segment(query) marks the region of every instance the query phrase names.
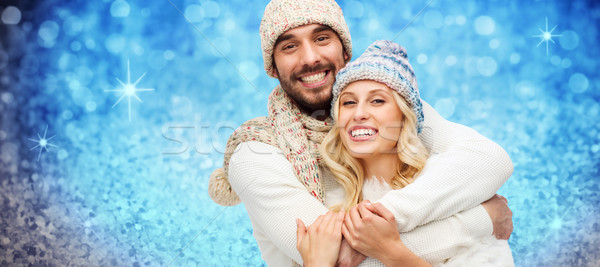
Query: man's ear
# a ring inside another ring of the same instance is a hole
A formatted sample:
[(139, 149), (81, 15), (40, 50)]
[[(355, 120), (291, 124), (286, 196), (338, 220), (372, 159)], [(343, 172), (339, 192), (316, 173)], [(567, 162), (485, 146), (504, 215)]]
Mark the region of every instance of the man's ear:
[(278, 76), (278, 72), (275, 66), (273, 66), (273, 76), (278, 79), (279, 77)]
[(349, 60), (349, 54), (348, 56), (347, 52), (344, 51), (343, 54), (344, 52), (344, 60), (347, 61)]

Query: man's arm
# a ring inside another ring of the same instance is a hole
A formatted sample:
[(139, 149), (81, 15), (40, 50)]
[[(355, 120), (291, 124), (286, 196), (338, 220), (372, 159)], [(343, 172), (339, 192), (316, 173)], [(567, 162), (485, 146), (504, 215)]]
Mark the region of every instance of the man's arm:
[[(513, 170), (513, 165), (508, 155), (501, 147), (490, 140), (482, 136), (472, 129), (465, 126), (450, 122), (441, 117), (432, 107), (423, 101), (423, 108), (425, 119), (423, 130), (420, 136), (425, 145), (437, 158), (434, 164), (428, 165), (422, 175), (411, 184), (400, 190), (394, 190), (385, 195), (379, 202), (392, 212), (395, 216), (400, 232), (408, 232), (417, 226), (448, 217), (459, 212), (473, 207), (491, 198), (510, 176)], [(487, 213), (480, 212), (478, 216), (487, 216)]]
[[(254, 142), (248, 142), (240, 145), (232, 157), (229, 166), (229, 181), (244, 204), (253, 222), (255, 228), (260, 227), (262, 233), (282, 252), (297, 262), (302, 263), (301, 258), (296, 248), (296, 234), (297, 230), (295, 221), (297, 217), (308, 224), (312, 224), (318, 216), (327, 213), (327, 208), (314, 198), (296, 178), (291, 165), (280, 152), (277, 148), (265, 144)], [(491, 224), (487, 215), (481, 216), (476, 214), (486, 213), (483, 208), (476, 212), (470, 212), (466, 215), (461, 217), (454, 216), (450, 219), (440, 221), (427, 227), (441, 227), (436, 232), (468, 233), (466, 235), (452, 234), (446, 238), (448, 244), (441, 244), (435, 235), (408, 234), (407, 247), (411, 248), (428, 247), (425, 251), (412, 250), (420, 257), (442, 257), (458, 248), (458, 246), (482, 234), (491, 234)], [(261, 248), (263, 259), (269, 263), (270, 259), (268, 253)], [(376, 262), (376, 259), (367, 258), (363, 264), (367, 266)]]
[[(295, 176), (292, 166), (278, 148), (266, 144), (255, 142), (246, 142), (240, 144), (230, 159), (228, 179), (234, 190), (244, 204), (253, 222), (253, 228), (260, 227), (261, 231), (273, 244), (279, 250), (298, 263), (302, 264), (302, 259), (296, 247), (296, 238), (297, 228), (296, 219), (298, 218), (308, 225), (312, 224), (320, 215), (325, 214), (328, 210), (323, 204), (311, 195)], [(273, 265), (269, 254), (261, 249), (262, 257), (269, 265)]]

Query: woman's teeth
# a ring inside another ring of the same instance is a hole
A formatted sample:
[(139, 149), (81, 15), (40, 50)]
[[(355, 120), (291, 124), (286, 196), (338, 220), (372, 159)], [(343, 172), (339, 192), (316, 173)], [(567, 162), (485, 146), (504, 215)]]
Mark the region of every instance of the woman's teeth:
[(324, 79), (326, 75), (326, 72), (322, 72), (315, 74), (301, 77), (300, 80), (305, 83), (309, 84), (314, 83), (320, 81)]
[(360, 137), (371, 136), (375, 134), (375, 130), (371, 129), (356, 129), (358, 130), (353, 130), (351, 133), (352, 137)]

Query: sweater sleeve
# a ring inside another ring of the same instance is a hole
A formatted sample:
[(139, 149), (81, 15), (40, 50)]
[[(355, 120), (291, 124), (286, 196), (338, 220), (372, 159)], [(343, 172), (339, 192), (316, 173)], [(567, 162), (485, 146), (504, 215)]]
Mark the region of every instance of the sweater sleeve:
[[(425, 119), (421, 139), (431, 154), (438, 157), (435, 163), (422, 173), (418, 179), (413, 183), (400, 190), (392, 190), (379, 201), (394, 214), (400, 231), (405, 232), (412, 230), (417, 226), (448, 217), (461, 211), (474, 207), (492, 197), (513, 172), (513, 165), (508, 155), (500, 146), (468, 127), (448, 121), (441, 117), (430, 105), (423, 101), (423, 108)], [(479, 210), (479, 217), (488, 216), (485, 210)]]
[[(259, 245), (263, 259), (271, 266), (280, 266), (287, 263), (276, 251), (280, 251), (298, 263), (302, 264), (302, 260), (296, 248), (296, 228), (295, 219), (299, 218), (309, 225), (313, 223), (318, 216), (327, 212), (327, 208), (312, 196), (296, 178), (291, 165), (277, 148), (265, 144), (254, 142), (241, 143), (231, 158), (229, 168), (229, 182), (244, 204), (252, 221), (254, 230), (260, 232)], [(474, 237), (492, 234), (488, 226), (492, 224), (487, 215), (483, 217), (476, 215), (486, 211), (480, 206), (471, 210), (417, 228), (410, 232), (401, 234), (402, 239), (406, 246), (418, 256), (431, 261), (441, 261), (451, 256)], [(368, 258), (359, 266), (383, 266), (380, 262), (373, 258)]]

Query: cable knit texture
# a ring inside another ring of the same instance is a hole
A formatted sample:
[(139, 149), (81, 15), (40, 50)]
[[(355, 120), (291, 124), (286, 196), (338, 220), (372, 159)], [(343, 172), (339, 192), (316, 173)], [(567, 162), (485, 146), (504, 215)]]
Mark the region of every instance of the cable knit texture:
[(332, 0), (273, 0), (266, 6), (260, 27), (261, 43), (263, 54), (264, 66), (268, 75), (275, 78), (275, 71), (273, 67), (273, 50), (276, 42), (280, 35), (289, 30), (301, 26), (311, 24), (320, 24), (329, 26), (337, 33), (346, 52), (350, 61), (352, 54), (352, 46), (350, 32), (344, 19), (342, 11), (338, 4)]
[(294, 172), (298, 179), (315, 198), (323, 202), (324, 194), (320, 181), (318, 168), (322, 160), (319, 150), (319, 146), (326, 134), (331, 128), (332, 122), (330, 118), (324, 121), (317, 120), (305, 114), (301, 113), (297, 106), (293, 104), (291, 100), (279, 85), (272, 92), (269, 98), (269, 116), (256, 118), (241, 125), (230, 137), (227, 143), (224, 158), (223, 168), (216, 169), (211, 175), (208, 189), (210, 198), (218, 204), (226, 206), (236, 205), (240, 203), (240, 199), (232, 188), (227, 178), (227, 173), (229, 165), (229, 160), (235, 149), (240, 143), (248, 141), (259, 141), (280, 148), (289, 162), (294, 166)]
[(417, 116), (417, 132), (421, 133), (424, 119), (417, 81), (410, 63), (405, 49), (400, 44), (385, 40), (378, 40), (369, 46), (363, 54), (354, 61), (348, 64), (337, 73), (335, 82), (332, 92), (332, 108), (331, 113), (335, 119), (336, 117), (334, 106), (341, 92), (350, 83), (361, 80), (370, 80), (379, 82), (384, 84), (397, 92), (402, 98), (406, 100)]

